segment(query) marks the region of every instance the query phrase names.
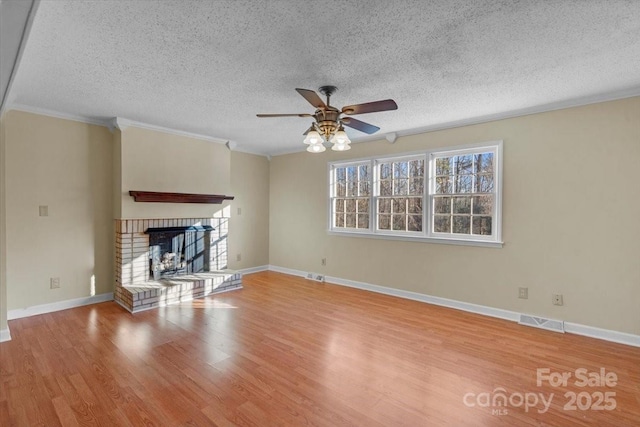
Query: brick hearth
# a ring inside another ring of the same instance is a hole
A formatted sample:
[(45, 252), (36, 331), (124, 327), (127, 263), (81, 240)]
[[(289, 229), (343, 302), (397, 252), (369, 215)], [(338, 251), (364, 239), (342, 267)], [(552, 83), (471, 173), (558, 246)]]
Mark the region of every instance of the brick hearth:
[(231, 271), (221, 271), (217, 272), (199, 273), (181, 276), (170, 279), (163, 279), (159, 281), (151, 281), (128, 287), (117, 287), (115, 300), (121, 305), (132, 313), (194, 299), (221, 292), (242, 288), (242, 274)]
[[(228, 217), (213, 218), (116, 220), (115, 226), (116, 256), (115, 276), (116, 280), (114, 298), (119, 304), (131, 312), (135, 312), (201, 297), (220, 292), (242, 288), (242, 274), (226, 269), (227, 261), (227, 249)], [(149, 236), (144, 232), (149, 228), (172, 227), (186, 227), (194, 225), (209, 225), (215, 229), (210, 232), (210, 242), (209, 265), (212, 271), (174, 277), (155, 281), (150, 277), (149, 266)]]

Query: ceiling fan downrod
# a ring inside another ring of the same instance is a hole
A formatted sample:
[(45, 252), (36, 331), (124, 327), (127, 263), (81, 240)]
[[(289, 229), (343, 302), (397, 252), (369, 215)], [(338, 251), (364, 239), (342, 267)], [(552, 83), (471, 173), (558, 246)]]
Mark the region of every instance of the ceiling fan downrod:
[(330, 107), (330, 97), (337, 91), (337, 87), (336, 86), (328, 85), (324, 85), (326, 86), (322, 86), (318, 89), (320, 93), (321, 93), (326, 96), (327, 100), (326, 105)]

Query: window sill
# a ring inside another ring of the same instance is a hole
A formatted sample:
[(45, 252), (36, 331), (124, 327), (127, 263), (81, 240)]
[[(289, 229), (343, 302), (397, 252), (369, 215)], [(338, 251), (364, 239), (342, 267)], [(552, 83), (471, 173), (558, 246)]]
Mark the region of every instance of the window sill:
[(454, 239), (419, 236), (400, 235), (364, 232), (360, 232), (328, 230), (327, 233), (332, 236), (351, 237), (360, 237), (377, 239), (403, 241), (454, 245), (482, 247), (499, 248), (503, 248), (503, 242), (499, 242), (480, 240)]

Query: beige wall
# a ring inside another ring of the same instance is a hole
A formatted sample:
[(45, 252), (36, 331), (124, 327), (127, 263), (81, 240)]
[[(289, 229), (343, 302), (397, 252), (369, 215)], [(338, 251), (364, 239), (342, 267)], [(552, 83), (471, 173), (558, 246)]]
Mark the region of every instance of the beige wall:
[[(344, 153), (325, 152), (319, 155), (300, 153), (273, 157), (270, 171), (270, 264), (437, 296), (640, 335), (640, 202), (637, 173), (640, 169), (640, 97), (621, 100), (399, 138), (393, 146), (384, 141), (354, 144), (351, 151)], [(327, 162), (493, 140), (504, 140), (503, 239), (505, 243), (502, 249), (332, 236), (327, 234)], [(565, 306), (552, 306), (551, 297), (554, 292), (564, 294)], [(529, 288), (529, 300), (517, 299), (517, 289), (521, 285)], [(327, 267), (321, 267), (321, 258), (327, 258)]]
[[(235, 198), (231, 205), (231, 214), (229, 228), (229, 268), (234, 269), (239, 269), (267, 265), (269, 264), (269, 163), (266, 157), (238, 152), (231, 152), (231, 193)], [(241, 255), (241, 260), (237, 261), (237, 255)]]
[(5, 210), (5, 136), (4, 113), (0, 118), (0, 331), (7, 329), (7, 304), (6, 281), (6, 233)]
[(135, 202), (129, 194), (129, 190), (208, 194), (230, 194), (230, 153), (226, 146), (217, 143), (155, 131), (131, 127), (117, 133), (114, 149), (115, 156), (120, 156), (121, 162), (115, 168), (114, 173), (121, 172), (119, 205), (114, 211), (121, 214), (121, 218), (185, 218), (208, 217), (218, 214), (228, 203), (221, 205), (202, 204), (146, 203)]
[[(640, 220), (640, 201), (634, 174), (640, 167), (640, 97), (622, 100), (400, 138), (394, 146), (382, 141), (358, 144), (349, 152), (314, 155), (303, 153), (274, 157), (270, 163), (263, 157), (228, 151), (223, 145), (135, 128), (111, 134), (106, 128), (14, 111), (7, 113), (0, 122), (0, 151), (6, 182), (0, 185), (0, 203), (6, 197), (6, 233), (0, 233), (0, 246), (6, 239), (7, 251), (0, 247), (0, 262), (8, 261), (0, 273), (0, 330), (6, 328), (6, 311), (90, 295), (91, 276), (95, 276), (95, 294), (113, 291), (113, 215), (130, 218), (210, 215), (222, 209), (218, 205), (134, 204), (127, 191), (136, 190), (231, 194), (237, 198), (226, 207), (230, 217), (230, 268), (245, 268), (268, 264), (308, 271), (526, 313), (535, 314), (640, 335)], [(504, 139), (504, 247), (499, 249), (329, 236), (327, 232), (327, 161), (380, 155), (493, 140)], [(565, 306), (557, 307), (550, 304), (551, 293), (564, 293)], [(517, 300), (518, 286), (529, 286), (529, 300)], [(49, 290), (49, 277), (61, 277), (61, 290)], [(38, 205), (49, 205), (49, 217), (38, 217)], [(320, 260), (327, 257), (328, 265), (322, 268)], [(240, 252), (243, 261), (234, 261)]]
[(122, 218), (122, 201), (125, 196), (123, 193), (122, 184), (122, 132), (116, 128), (113, 131), (113, 192), (114, 218), (118, 219)]
[[(117, 129), (111, 134), (108, 128), (10, 110), (0, 122), (2, 163), (5, 157), (2, 148), (6, 147), (7, 167), (2, 169), (1, 177), (6, 173), (6, 186), (0, 182), (0, 202), (7, 198), (6, 233), (0, 235), (0, 244), (7, 240), (7, 251), (1, 250), (0, 262), (7, 258), (7, 268), (2, 268), (0, 279), (6, 275), (8, 286), (0, 280), (0, 330), (6, 328), (6, 311), (113, 291), (114, 218), (137, 218), (231, 216), (229, 244), (234, 247), (233, 268), (246, 268), (268, 264), (268, 232), (269, 162), (265, 157), (231, 152), (222, 144), (137, 128)], [(135, 203), (128, 193), (131, 189), (140, 190), (237, 195), (233, 205)], [(60, 277), (61, 289), (49, 290), (50, 277)], [(39, 217), (39, 205), (48, 205), (49, 217)], [(242, 261), (235, 262), (235, 253), (242, 254)], [(230, 185), (232, 167), (234, 171), (234, 186)], [(236, 215), (238, 207), (242, 209), (242, 215)], [(6, 224), (0, 217), (0, 226)]]
[[(10, 110), (5, 116), (6, 182), (7, 298), (9, 310), (100, 294), (113, 291), (113, 160), (112, 135), (107, 128)], [(60, 289), (50, 289), (50, 277), (60, 277)], [(39, 205), (48, 205), (49, 216), (39, 217)]]

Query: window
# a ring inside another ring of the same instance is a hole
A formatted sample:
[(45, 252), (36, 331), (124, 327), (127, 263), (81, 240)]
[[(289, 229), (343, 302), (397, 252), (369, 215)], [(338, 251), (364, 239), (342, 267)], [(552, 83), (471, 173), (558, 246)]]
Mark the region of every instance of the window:
[(434, 165), (434, 187), (430, 193), (433, 216), (432, 230), (434, 234), (492, 236), (495, 200), (494, 189), (494, 160), (495, 156), (493, 150), (474, 150), (467, 153), (435, 153), (431, 155), (431, 161)]
[(370, 190), (371, 186), (370, 169), (370, 164), (368, 163), (356, 163), (343, 166), (338, 166), (333, 169), (332, 192), (332, 228), (359, 229), (370, 229)]
[(502, 141), (459, 148), (425, 152), (389, 158), (375, 158), (350, 162), (338, 162), (330, 164), (330, 231), (338, 233), (356, 233), (385, 238), (401, 238), (448, 242), (465, 242), (471, 244), (501, 245), (500, 201), (501, 193), (501, 159)]
[(410, 232), (421, 232), (423, 228), (424, 172), (424, 155), (415, 158), (396, 160), (381, 161), (376, 163), (376, 204), (377, 230), (388, 230)]

